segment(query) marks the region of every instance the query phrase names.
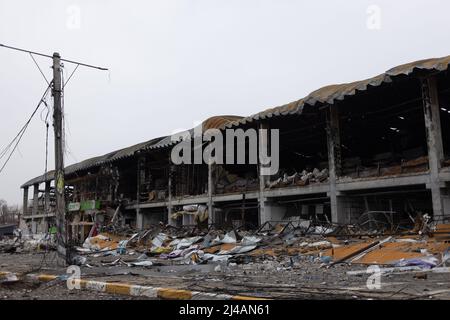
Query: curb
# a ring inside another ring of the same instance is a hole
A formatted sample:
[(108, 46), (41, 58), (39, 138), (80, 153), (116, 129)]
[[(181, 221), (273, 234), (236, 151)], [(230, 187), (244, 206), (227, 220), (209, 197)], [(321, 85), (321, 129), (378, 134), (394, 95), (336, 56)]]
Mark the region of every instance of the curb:
[[(211, 293), (177, 289), (145, 286), (114, 282), (102, 282), (90, 280), (76, 279), (68, 279), (66, 274), (62, 276), (42, 274), (28, 274), (25, 279), (36, 282), (49, 282), (54, 280), (69, 281), (75, 290), (88, 290), (116, 294), (138, 297), (142, 297), (157, 298), (165, 300), (267, 300), (269, 299), (258, 297), (234, 295)], [(19, 274), (15, 274), (10, 272), (0, 272), (0, 278), (13, 274), (19, 278)]]

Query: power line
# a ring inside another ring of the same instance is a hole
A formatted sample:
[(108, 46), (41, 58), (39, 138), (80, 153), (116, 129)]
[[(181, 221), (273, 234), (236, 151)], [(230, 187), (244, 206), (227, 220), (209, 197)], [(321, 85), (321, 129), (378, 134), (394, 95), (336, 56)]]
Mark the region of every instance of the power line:
[(0, 159), (4, 157), (8, 152), (12, 145), (14, 144), (14, 146), (12, 150), (9, 154), (9, 155), (0, 169), (0, 173), (2, 173), (7, 164), (15, 151), (23, 136), (29, 124), (41, 105), (45, 100), (46, 95), (48, 94), (51, 87), (51, 83), (45, 91), (40, 100), (37, 106), (25, 124), (14, 138), (2, 152), (0, 156)]
[[(0, 47), (8, 48), (9, 49), (27, 53), (29, 54), (36, 65), (41, 74), (44, 78), (48, 85), (48, 87), (43, 97), (44, 98), (50, 88), (53, 81), (49, 82), (42, 70), (35, 59), (34, 59), (33, 55), (41, 56), (53, 59), (53, 56), (33, 51), (11, 46), (5, 45), (0, 43)], [(36, 109), (33, 113), (29, 120), (22, 128), (18, 133), (14, 139), (0, 152), (0, 160), (7, 154), (11, 147), (18, 138), (20, 142), (20, 140), (29, 123), (42, 102), (46, 103), (42, 98)], [(79, 66), (83, 66), (96, 69), (109, 71), (109, 69), (92, 65), (87, 64), (65, 59), (60, 59), (60, 61), (64, 61), (68, 63), (76, 64), (76, 67), (70, 75), (66, 83), (63, 83), (62, 89), (65, 87), (75, 73)], [(12, 154), (11, 152), (8, 159), (0, 170), (0, 174), (1, 173)], [(16, 149), (17, 145), (16, 143), (12, 152)]]
[[(53, 59), (53, 56), (28, 50), (10, 46), (6, 45), (0, 43), (0, 47), (2, 47), (18, 51), (25, 52), (31, 54), (37, 55)], [(80, 65), (86, 67), (97, 69), (105, 71), (110, 70), (107, 68), (105, 68), (97, 66), (86, 64), (70, 60), (64, 59), (60, 59), (60, 61), (63, 61), (69, 63)]]
[(51, 83), (50, 83), (41, 99), (41, 100), (36, 108), (28, 120), (25, 124), (17, 134), (13, 140), (1, 151), (0, 155), (0, 159), (4, 157), (4, 156), (8, 151), (11, 146), (14, 142), (20, 135), (24, 129), (26, 129), (27, 126), (31, 119), (37, 111), (41, 103), (42, 103), (46, 104), (45, 99), (45, 97), (49, 91), (49, 90), (51, 87)]
[(77, 65), (69, 76), (69, 78), (64, 82), (63, 80), (63, 85), (62, 89), (64, 90), (65, 87), (72, 77), (80, 65), (78, 63)]
[[(52, 56), (45, 54), (6, 45), (0, 43), (0, 47), (2, 47), (17, 51), (25, 52), (30, 54), (34, 60), (33, 54), (49, 58), (53, 60), (53, 80), (47, 89), (29, 120), (12, 142), (5, 150), (8, 152), (12, 144), (16, 141), (13, 149), (4, 164), (0, 170), (1, 173), (13, 154), (22, 138), (30, 121), (40, 106), (50, 87), (52, 87), (53, 103), (53, 119), (55, 146), (55, 191), (56, 207), (57, 245), (57, 262), (58, 266), (64, 266), (71, 261), (71, 247), (67, 245), (66, 213), (65, 198), (64, 167), (64, 143), (65, 139), (64, 124), (64, 87), (66, 84), (62, 78), (62, 65), (61, 61), (78, 65), (68, 79), (68, 82), (80, 65), (91, 68), (102, 70), (107, 70), (109, 69), (60, 58), (59, 53), (55, 52)], [(46, 133), (46, 155), (48, 152), (48, 133)], [(46, 168), (47, 166), (47, 154), (46, 156)], [(42, 70), (38, 67), (43, 76)]]
[(47, 83), (49, 86), (50, 84), (50, 83), (41, 69), (37, 62), (34, 58), (31, 52), (30, 55), (30, 56), (34, 62), (41, 74)]

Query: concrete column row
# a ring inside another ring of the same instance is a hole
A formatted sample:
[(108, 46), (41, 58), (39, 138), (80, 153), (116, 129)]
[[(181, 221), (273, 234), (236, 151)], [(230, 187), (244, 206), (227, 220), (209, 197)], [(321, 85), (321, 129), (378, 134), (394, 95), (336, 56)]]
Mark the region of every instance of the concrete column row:
[[(450, 215), (450, 202), (447, 195), (444, 194), (445, 183), (440, 180), (439, 173), (442, 161), (444, 157), (438, 92), (437, 81), (436, 77), (430, 77), (422, 80), (422, 90), (423, 108), (428, 151), (428, 155), (430, 171), (429, 176), (429, 184), (426, 186), (431, 190), (432, 198), (433, 214), (435, 220), (442, 220), (444, 216)], [(340, 196), (336, 190), (336, 181), (339, 174), (338, 170), (340, 163), (340, 136), (338, 107), (335, 105), (329, 107), (329, 116), (327, 128), (330, 181), (330, 196), (332, 219), (333, 223), (348, 223), (344, 207), (344, 197)]]
[[(39, 197), (39, 183), (35, 183), (37, 184), (33, 184), (33, 198), (31, 212), (29, 212), (28, 204), (29, 200), (29, 186), (25, 186), (23, 189), (23, 215), (27, 215), (29, 214), (34, 215), (39, 214), (39, 207), (38, 209), (39, 201), (38, 203)], [(50, 210), (50, 197), (51, 185), (51, 181), (45, 182), (44, 199), (44, 213), (48, 213)]]
[[(434, 216), (436, 220), (440, 220), (446, 215), (450, 215), (450, 196), (445, 188), (445, 183), (439, 179), (439, 172), (444, 155), (443, 148), (439, 101), (438, 97), (437, 80), (434, 76), (422, 80), (422, 95), (426, 135), (427, 139), (430, 174), (429, 185), (426, 186), (431, 190), (433, 210)], [(340, 224), (348, 223), (345, 208), (345, 197), (339, 194), (336, 186), (337, 180), (341, 173), (341, 138), (339, 115), (339, 110), (337, 105), (333, 105), (328, 108), (327, 112), (327, 141), (329, 172), (329, 179), (330, 191), (328, 195), (330, 198), (332, 222)], [(265, 188), (268, 177), (261, 174), (263, 164), (258, 164), (259, 183), (259, 221), (260, 225), (268, 221), (282, 218), (280, 213), (282, 210), (268, 200), (265, 194)], [(208, 199), (209, 223), (214, 223), (213, 201), (214, 189), (214, 165), (208, 164)], [(169, 223), (172, 223), (170, 216), (172, 212), (171, 193), (169, 190), (168, 205)], [(258, 129), (269, 129), (268, 122), (261, 122)], [(170, 191), (172, 187), (171, 174), (169, 177), (168, 187)], [(268, 136), (260, 134), (260, 139), (267, 140)], [(270, 141), (259, 141), (268, 145)], [(139, 208), (137, 212), (139, 217)]]
[(431, 189), (434, 219), (442, 220), (445, 214), (450, 214), (450, 212), (444, 212), (443, 200), (443, 196), (441, 188), (445, 188), (445, 183), (440, 180), (439, 173), (444, 156), (441, 125), (437, 80), (435, 76), (422, 80), (422, 95), (426, 134), (428, 149), (428, 154), (430, 173), (430, 182), (428, 187)]

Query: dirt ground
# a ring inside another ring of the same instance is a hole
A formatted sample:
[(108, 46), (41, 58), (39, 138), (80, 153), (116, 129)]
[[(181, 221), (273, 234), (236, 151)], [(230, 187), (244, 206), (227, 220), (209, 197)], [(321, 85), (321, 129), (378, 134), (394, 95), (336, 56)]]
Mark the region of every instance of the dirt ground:
[[(450, 277), (444, 273), (412, 273), (392, 274), (380, 276), (380, 289), (369, 289), (366, 284), (370, 274), (350, 276), (345, 273), (351, 270), (366, 270), (368, 266), (340, 264), (327, 268), (318, 261), (306, 256), (297, 256), (282, 260), (269, 259), (259, 262), (222, 265), (217, 264), (183, 265), (154, 265), (150, 267), (105, 266), (101, 265), (113, 261), (118, 257), (106, 257), (88, 258), (88, 264), (93, 267), (81, 267), (83, 279), (102, 281), (130, 283), (158, 287), (164, 287), (206, 292), (256, 296), (277, 299), (431, 299), (450, 299)], [(104, 293), (74, 290), (68, 290), (65, 281), (59, 281), (43, 284), (34, 284), (21, 281), (13, 284), (0, 284), (0, 299), (74, 299), (81, 300), (146, 299)], [(0, 254), (0, 270), (24, 274), (29, 273), (66, 274), (66, 270), (55, 268), (55, 252), (45, 253)]]

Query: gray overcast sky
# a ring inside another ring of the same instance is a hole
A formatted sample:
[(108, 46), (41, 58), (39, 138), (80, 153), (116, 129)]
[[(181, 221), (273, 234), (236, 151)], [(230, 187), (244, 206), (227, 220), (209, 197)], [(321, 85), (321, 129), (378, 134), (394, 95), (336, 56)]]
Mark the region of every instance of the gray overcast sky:
[[(110, 73), (80, 67), (66, 89), (65, 109), (69, 152), (66, 157), (66, 165), (173, 132), (176, 128), (192, 128), (195, 122), (220, 114), (247, 115), (293, 101), (324, 85), (358, 80), (379, 74), (396, 65), (419, 59), (450, 55), (449, 26), (450, 1), (444, 0), (408, 0), (400, 1), (378, 0), (316, 0), (312, 1), (290, 0), (162, 0), (128, 1), (107, 0), (72, 1), (50, 0), (32, 1), (0, 0), (0, 43), (52, 54), (56, 50), (65, 58), (108, 67)], [(35, 107), (46, 85), (30, 57), (25, 54), (0, 48), (0, 149), (10, 142)], [(20, 185), (27, 180), (43, 173), (45, 154), (45, 126), (38, 115), (33, 121), (5, 171), (0, 174), (0, 197), (12, 204), (21, 203)], [(51, 79), (50, 59), (36, 58)], [(53, 145), (50, 139), (50, 168), (53, 168)], [(376, 12), (367, 9), (374, 4), (380, 9), (379, 20)], [(70, 73), (74, 66), (66, 64), (66, 73)], [(368, 20), (371, 27), (379, 24), (380, 29), (367, 28)]]

